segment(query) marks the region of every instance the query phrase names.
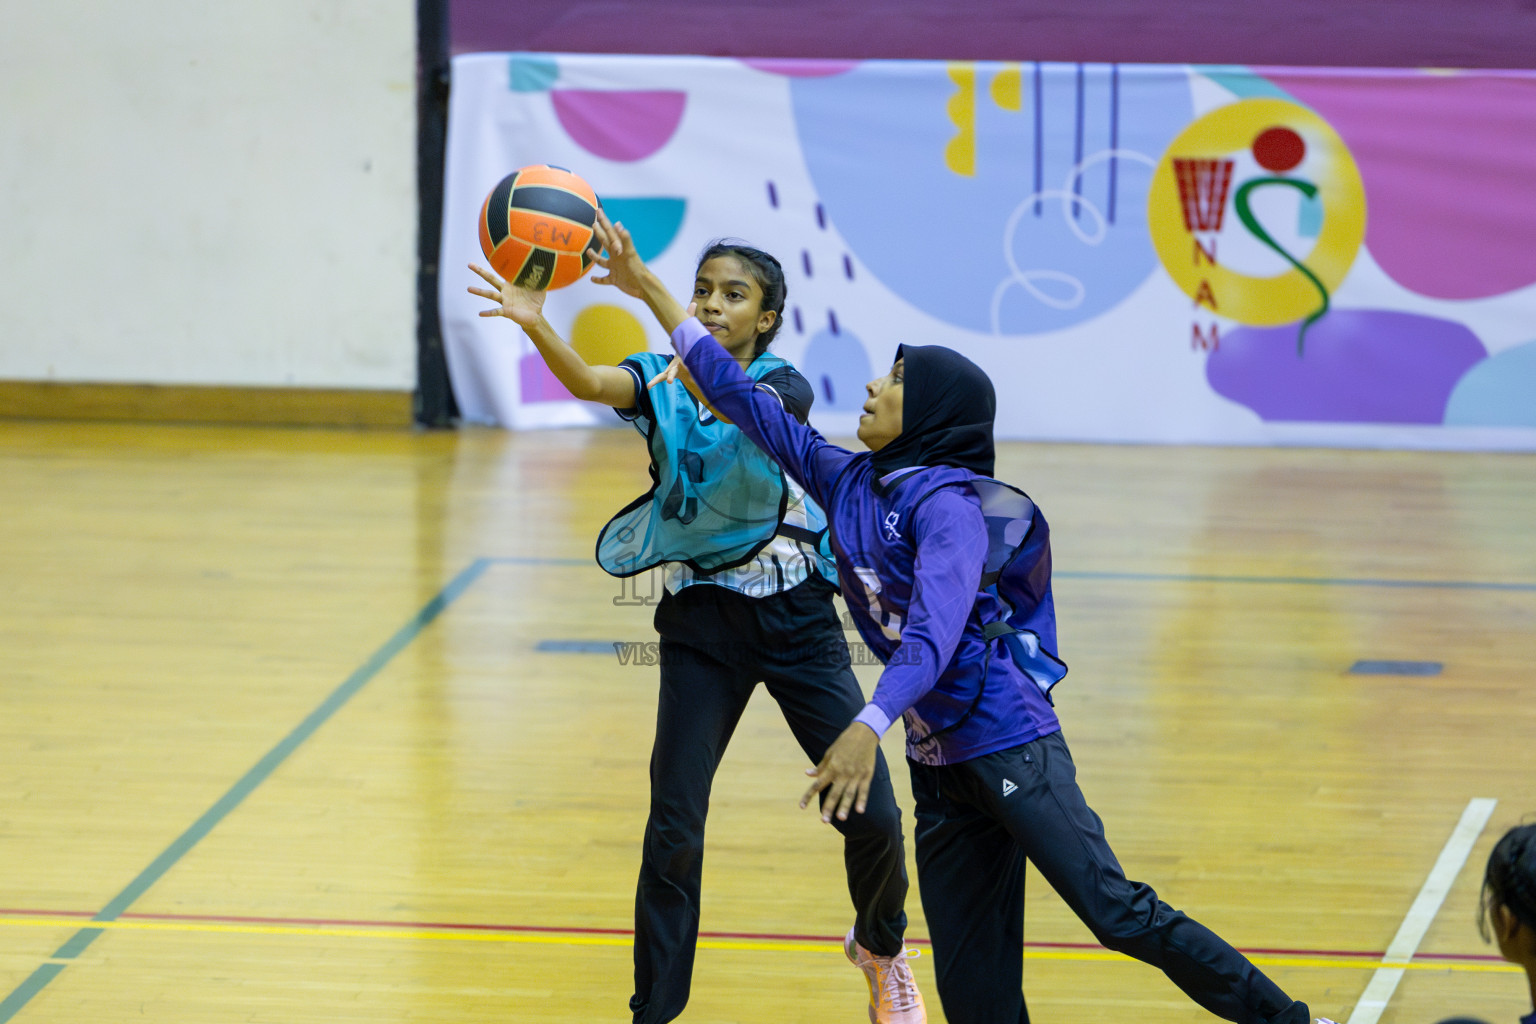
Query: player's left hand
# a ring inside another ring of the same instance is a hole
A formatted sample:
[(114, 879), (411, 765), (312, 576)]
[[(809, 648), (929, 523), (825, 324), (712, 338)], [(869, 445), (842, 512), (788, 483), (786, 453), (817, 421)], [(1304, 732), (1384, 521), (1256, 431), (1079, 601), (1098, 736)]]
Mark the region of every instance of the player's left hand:
[(687, 371), (680, 356), (673, 356), (667, 366), (647, 383), (648, 390), (662, 383), (673, 383), (680, 379), (680, 374)]
[(653, 377), (647, 384), (647, 390), (664, 383), (681, 382), (694, 397), (707, 408), (720, 421), (729, 424), (733, 421), (721, 414), (705, 396), (681, 358), (675, 355), (661, 373)]
[[(730, 421), (718, 413), (705, 397), (682, 358), (678, 356), (674, 356), (662, 373), (653, 379), (651, 383), (681, 381), (690, 392), (701, 402), (708, 406), (715, 415), (723, 421), (729, 423)], [(686, 306), (686, 315), (692, 317), (696, 314), (697, 303), (691, 302)]]
[(681, 357), (674, 355), (665, 368), (648, 382), (648, 389), (662, 383), (670, 383), (680, 381), (697, 397), (702, 400), (703, 396), (690, 372)]
[(847, 820), (850, 809), (858, 813), (865, 811), (879, 747), (879, 738), (872, 729), (860, 722), (851, 723), (826, 752), (818, 765), (805, 773), (815, 780), (801, 798), (799, 806), (804, 810), (815, 795), (825, 791), (821, 807), (822, 821), (831, 823), (834, 813), (839, 821)]
[(608, 272), (606, 277), (592, 276), (592, 283), (617, 287), (626, 294), (636, 298), (643, 298), (642, 282), (647, 269), (635, 250), (631, 235), (622, 225), (611, 222), (603, 211), (598, 209), (594, 226), (594, 244), (587, 250), (595, 263)]

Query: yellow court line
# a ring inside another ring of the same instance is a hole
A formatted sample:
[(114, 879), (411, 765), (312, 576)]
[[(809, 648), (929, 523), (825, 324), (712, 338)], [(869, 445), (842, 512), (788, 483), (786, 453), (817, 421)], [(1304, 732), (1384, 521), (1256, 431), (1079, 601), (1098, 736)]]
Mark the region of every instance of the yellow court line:
[(1361, 959), (1334, 959), (1324, 958), (1251, 955), (1247, 958), (1256, 965), (1271, 966), (1338, 968), (1373, 970), (1383, 966), (1407, 970), (1473, 972), (1523, 972), (1523, 968), (1508, 963), (1482, 963), (1447, 960), (1429, 960), (1404, 963), (1391, 963)]
[[(24, 918), (0, 916), (0, 927), (70, 927), (78, 929), (369, 938), (426, 941), (463, 941), (575, 946), (627, 947), (633, 943), (629, 935), (586, 935), (566, 933), (526, 933), (397, 928), (374, 928), (182, 921), (114, 920), (108, 921), (30, 916)], [(699, 949), (770, 952), (827, 953), (838, 946), (832, 942), (782, 942), (769, 940), (700, 938)], [(1256, 965), (1374, 970), (1383, 963), (1373, 959), (1252, 955), (1248, 957)], [(1025, 959), (1085, 962), (1132, 961), (1128, 956), (1110, 951), (1044, 949), (1025, 949)], [(1522, 969), (1510, 964), (1487, 964), (1437, 960), (1388, 965), (1409, 970), (1519, 973)]]

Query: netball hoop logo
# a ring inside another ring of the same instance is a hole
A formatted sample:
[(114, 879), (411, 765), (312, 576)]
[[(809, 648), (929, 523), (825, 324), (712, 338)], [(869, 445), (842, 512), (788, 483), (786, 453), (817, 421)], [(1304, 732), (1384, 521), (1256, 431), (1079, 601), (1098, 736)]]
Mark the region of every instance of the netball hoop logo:
[(1149, 191), (1149, 228), (1155, 249), (1167, 273), (1210, 323), (1192, 322), (1192, 344), (1202, 350), (1220, 343), (1216, 316), (1259, 327), (1299, 323), (1298, 348), (1305, 339), (1306, 328), (1328, 311), (1331, 295), (1349, 271), (1364, 239), (1365, 194), (1355, 162), (1332, 128), (1309, 109), (1280, 99), (1249, 99), (1219, 107), (1190, 124), (1168, 147), (1153, 175)]
[(1233, 160), (1174, 158), (1173, 165), (1177, 179), (1186, 230), (1192, 234), (1196, 232), (1220, 232), (1224, 218), (1226, 201), (1235, 164)]

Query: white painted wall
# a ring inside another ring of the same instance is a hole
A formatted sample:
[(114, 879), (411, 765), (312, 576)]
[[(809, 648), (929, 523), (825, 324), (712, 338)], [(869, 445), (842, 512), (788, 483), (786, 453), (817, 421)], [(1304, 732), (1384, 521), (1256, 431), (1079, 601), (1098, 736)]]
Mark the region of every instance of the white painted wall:
[(411, 0), (148, 0), (0, 0), (0, 380), (409, 389), (415, 384), (415, 24)]

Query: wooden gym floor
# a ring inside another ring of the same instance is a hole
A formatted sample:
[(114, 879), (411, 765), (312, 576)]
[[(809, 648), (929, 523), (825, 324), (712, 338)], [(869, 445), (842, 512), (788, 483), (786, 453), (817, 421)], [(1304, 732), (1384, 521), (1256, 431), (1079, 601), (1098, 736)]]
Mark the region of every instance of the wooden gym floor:
[[(656, 668), (619, 660), (612, 643), (653, 639), (647, 586), (622, 588), (591, 563), (596, 529), (646, 483), (641, 441), (628, 430), (420, 432), (0, 422), (0, 942), (0, 1023), (461, 1021), (555, 1024), (628, 1020), (631, 908), (646, 799)], [(1529, 1009), (1527, 985), (1476, 933), (1475, 911), (1482, 866), (1495, 837), (1535, 813), (1536, 456), (1012, 444), (1004, 447), (998, 472), (1032, 493), (1053, 523), (1063, 653), (1072, 668), (1056, 697), (1087, 793), (1128, 871), (1242, 948), (1315, 1013), (1355, 1024), (1427, 1024), (1455, 1014), (1507, 1022)], [(805, 767), (771, 701), (758, 693), (717, 779), (706, 865), (701, 949), (687, 1022), (863, 1021), (864, 982), (839, 951), (850, 916), (835, 833), (796, 806)], [(1152, 1024), (1209, 1019), (1155, 970), (1102, 951), (1037, 876), (1029, 888), (1025, 983), (1036, 1024)], [(942, 1021), (928, 957), (915, 961), (934, 1022)], [(923, 951), (926, 927), (914, 886), (909, 939)]]

